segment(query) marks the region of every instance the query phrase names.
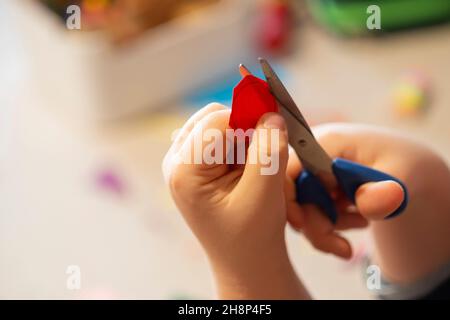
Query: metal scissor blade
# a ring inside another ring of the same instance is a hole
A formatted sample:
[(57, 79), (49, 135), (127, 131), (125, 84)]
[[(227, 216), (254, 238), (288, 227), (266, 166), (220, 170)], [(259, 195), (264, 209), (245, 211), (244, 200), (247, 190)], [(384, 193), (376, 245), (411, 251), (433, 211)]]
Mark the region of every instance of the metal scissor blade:
[(315, 175), (319, 176), (322, 179), (326, 186), (333, 187), (336, 183), (332, 169), (332, 160), (325, 151), (319, 144), (313, 135), (312, 131), (293, 100), (276, 74), (265, 59), (259, 59), (268, 84), (272, 93), (275, 97), (281, 107), (279, 111), (285, 119), (288, 128), (289, 144), (293, 147), (302, 163), (303, 167)]
[(329, 175), (334, 176), (332, 170), (332, 160), (319, 144), (310, 131), (300, 122), (285, 108), (280, 108), (280, 112), (285, 119), (288, 130), (289, 143), (297, 154), (302, 163), (303, 167), (315, 175), (322, 177), (325, 175)]
[(269, 86), (272, 93), (278, 101), (281, 106), (289, 110), (295, 118), (302, 123), (307, 130), (312, 133), (310, 128), (294, 101), (268, 62), (262, 58), (258, 58), (267, 82)]

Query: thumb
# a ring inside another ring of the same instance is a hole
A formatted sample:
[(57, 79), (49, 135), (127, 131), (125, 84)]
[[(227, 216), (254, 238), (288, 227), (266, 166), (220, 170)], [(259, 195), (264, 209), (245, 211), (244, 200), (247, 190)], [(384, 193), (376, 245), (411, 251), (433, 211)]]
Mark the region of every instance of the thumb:
[(247, 159), (242, 177), (240, 182), (255, 191), (255, 188), (260, 188), (265, 191), (275, 188), (283, 189), (284, 184), (288, 155), (288, 140), (286, 124), (283, 117), (277, 113), (266, 113), (260, 119), (253, 133), (251, 142), (248, 149)]
[(381, 220), (395, 211), (401, 204), (404, 198), (404, 191), (400, 184), (391, 180), (366, 183), (359, 187), (355, 195), (358, 211), (365, 217), (370, 220)]

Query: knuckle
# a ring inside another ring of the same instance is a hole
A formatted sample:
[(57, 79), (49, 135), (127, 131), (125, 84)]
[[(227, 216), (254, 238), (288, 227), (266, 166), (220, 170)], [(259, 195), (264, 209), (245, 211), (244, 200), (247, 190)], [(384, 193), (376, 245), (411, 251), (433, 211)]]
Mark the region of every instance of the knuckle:
[(203, 109), (209, 111), (217, 111), (226, 109), (227, 108), (223, 105), (219, 103), (215, 102), (210, 102), (212, 103), (208, 103)]
[(335, 139), (340, 137), (343, 135), (343, 131), (345, 131), (345, 127), (343, 124), (337, 123), (326, 123), (314, 127), (313, 129), (314, 133), (319, 140), (323, 140), (325, 141), (331, 139)]

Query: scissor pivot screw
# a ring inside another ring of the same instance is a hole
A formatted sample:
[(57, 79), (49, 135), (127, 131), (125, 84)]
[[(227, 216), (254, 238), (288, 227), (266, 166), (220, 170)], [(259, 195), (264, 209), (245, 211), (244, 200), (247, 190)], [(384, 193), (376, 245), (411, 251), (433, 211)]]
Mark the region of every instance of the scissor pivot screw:
[(298, 142), (298, 143), (301, 147), (305, 147), (307, 145), (307, 141), (304, 139), (300, 139)]

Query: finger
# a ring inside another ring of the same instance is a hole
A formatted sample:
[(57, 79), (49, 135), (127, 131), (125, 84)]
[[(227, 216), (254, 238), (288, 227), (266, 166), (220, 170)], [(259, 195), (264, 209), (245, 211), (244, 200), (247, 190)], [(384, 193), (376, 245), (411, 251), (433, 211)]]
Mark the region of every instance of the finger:
[[(339, 230), (358, 229), (367, 227), (369, 223), (367, 219), (364, 216), (360, 215), (358, 211), (350, 210), (349, 211), (349, 207), (341, 208), (340, 210), (337, 206), (338, 214), (338, 219), (334, 227), (335, 230)], [(301, 206), (297, 202), (294, 195), (293, 199), (289, 196), (292, 192), (290, 186), (285, 188), (287, 202), (287, 219), (290, 224), (294, 229), (299, 230), (304, 227), (305, 214)]]
[(347, 213), (339, 213), (337, 223), (336, 221), (335, 229), (338, 230), (358, 229), (367, 227), (368, 226), (368, 222), (366, 218), (362, 216), (357, 214)]
[(328, 253), (347, 259), (351, 257), (352, 251), (350, 244), (347, 240), (334, 231), (334, 227), (330, 220), (316, 207), (312, 205), (304, 205), (303, 207), (305, 220), (304, 218), (302, 231), (314, 247), (319, 250)]
[(178, 164), (171, 167), (177, 167), (181, 176), (190, 177), (194, 177), (194, 179), (204, 179), (200, 181), (196, 181), (196, 183), (207, 182), (224, 174), (227, 170), (227, 165), (225, 164), (226, 150), (228, 144), (226, 138), (226, 131), (228, 124), (230, 110), (226, 110), (214, 111), (204, 116), (200, 121), (196, 123), (181, 147), (178, 153), (174, 157), (174, 161)]
[(336, 193), (335, 192), (335, 197), (333, 198), (335, 205), (336, 208), (339, 213), (347, 214), (350, 213), (355, 213), (359, 214), (359, 212), (356, 207), (346, 196), (343, 192), (343, 191), (338, 189)]
[(171, 149), (172, 152), (178, 152), (184, 142), (187, 138), (189, 134), (197, 123), (209, 114), (216, 111), (227, 110), (228, 108), (218, 103), (210, 103), (193, 114), (187, 121), (183, 126), (177, 133), (175, 138), (172, 144)]
[(299, 204), (297, 203), (296, 198), (296, 194), (295, 185), (293, 181), (290, 177), (286, 176), (285, 181), (285, 186), (284, 190), (285, 190), (286, 203), (287, 215), (287, 219), (292, 228), (297, 230), (301, 229), (303, 225), (304, 215), (303, 211)]
[(290, 146), (289, 151), (289, 157), (286, 171), (288, 177), (295, 181), (300, 174), (302, 170), (302, 166), (297, 154)]
[(368, 226), (368, 222), (366, 218), (359, 213), (359, 211), (355, 205), (351, 203), (351, 201), (346, 198), (343, 193), (338, 192), (338, 198), (334, 199), (335, 203), (335, 207), (338, 213), (338, 217), (337, 222), (335, 226), (337, 230), (344, 230), (356, 228), (364, 228)]
[(192, 115), (183, 126), (181, 129), (174, 133), (175, 137), (172, 144), (166, 154), (163, 160), (162, 165), (162, 169), (164, 178), (167, 184), (169, 177), (170, 173), (172, 169), (174, 160), (174, 155), (176, 155), (194, 127), (196, 123), (197, 123), (207, 115), (215, 111), (226, 110), (226, 107), (220, 104), (216, 103), (210, 103)]
[(290, 224), (294, 229), (298, 230), (302, 228), (304, 221), (304, 213), (301, 206), (297, 203), (296, 196), (296, 189), (295, 182), (300, 173), (302, 169), (302, 166), (295, 151), (289, 146), (289, 155), (286, 172), (286, 180), (285, 189), (287, 204), (287, 219)]
[(284, 119), (278, 113), (266, 113), (259, 121), (253, 134), (251, 142), (248, 149), (247, 159), (242, 177), (239, 184), (256, 192), (259, 190), (262, 195), (275, 189), (279, 190), (283, 190), (285, 179), (288, 154), (288, 142), (286, 125)]
[(380, 220), (392, 213), (400, 206), (404, 198), (404, 191), (400, 184), (391, 180), (386, 181), (367, 183), (359, 187), (356, 193), (356, 205), (360, 214), (370, 220)]
[(296, 229), (294, 230), (299, 230), (303, 228), (304, 226), (305, 215), (303, 210), (295, 201), (291, 201), (286, 203), (287, 213), (287, 219), (292, 228)]

